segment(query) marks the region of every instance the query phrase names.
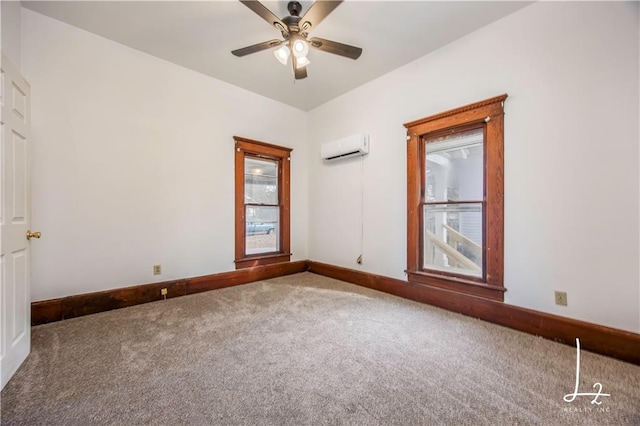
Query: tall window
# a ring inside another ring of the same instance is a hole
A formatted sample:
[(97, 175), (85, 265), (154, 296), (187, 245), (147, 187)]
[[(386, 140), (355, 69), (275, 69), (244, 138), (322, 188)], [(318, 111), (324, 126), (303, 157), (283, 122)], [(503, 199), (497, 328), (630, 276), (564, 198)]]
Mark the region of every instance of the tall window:
[(408, 131), (408, 243), (407, 272), (409, 281), (497, 300), (503, 300), (504, 287), (503, 278), (503, 104), (507, 94), (406, 124)]
[(235, 157), (235, 210), (236, 214), (235, 237), (236, 248), (235, 261), (237, 269), (287, 261), (290, 261), (290, 155), (291, 149), (238, 137), (234, 137), (236, 150)]

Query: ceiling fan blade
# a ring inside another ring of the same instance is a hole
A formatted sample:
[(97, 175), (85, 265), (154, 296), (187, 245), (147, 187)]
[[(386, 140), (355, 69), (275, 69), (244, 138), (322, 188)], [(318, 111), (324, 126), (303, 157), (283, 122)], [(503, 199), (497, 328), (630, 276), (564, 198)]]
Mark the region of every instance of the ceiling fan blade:
[(305, 67), (297, 68), (296, 69), (294, 73), (295, 75), (295, 79), (297, 80), (307, 78), (307, 72), (306, 65)]
[(294, 75), (296, 80), (303, 79), (307, 77), (307, 71), (306, 66), (298, 68), (297, 65), (297, 58), (293, 55), (291, 55), (292, 59), (292, 64), (294, 72)]
[(263, 4), (258, 1), (252, 0), (240, 0), (240, 2), (246, 6), (266, 21), (271, 25), (275, 27), (282, 32), (288, 33), (288, 27), (275, 15), (267, 8)]
[(281, 40), (274, 39), (274, 40), (267, 41), (246, 47), (232, 51), (231, 53), (237, 57), (241, 57), (277, 46), (283, 43)]
[(331, 53), (353, 59), (358, 59), (362, 52), (361, 48), (337, 42), (316, 37), (309, 39), (310, 46), (316, 49), (326, 52)]
[(301, 19), (299, 26), (301, 32), (306, 33), (313, 27), (318, 26), (322, 20), (324, 20), (343, 0), (335, 1), (329, 1), (319, 0), (312, 4), (312, 5)]

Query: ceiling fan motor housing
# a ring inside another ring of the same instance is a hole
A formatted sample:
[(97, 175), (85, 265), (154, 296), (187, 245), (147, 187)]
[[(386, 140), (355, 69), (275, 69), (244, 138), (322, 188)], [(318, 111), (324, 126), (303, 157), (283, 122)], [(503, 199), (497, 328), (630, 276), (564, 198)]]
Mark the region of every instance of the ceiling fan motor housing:
[(289, 37), (289, 33), (296, 33), (300, 32), (299, 23), (299, 22), (301, 18), (298, 16), (287, 16), (282, 19), (282, 22), (288, 27), (286, 31), (281, 31), (284, 38), (286, 39)]

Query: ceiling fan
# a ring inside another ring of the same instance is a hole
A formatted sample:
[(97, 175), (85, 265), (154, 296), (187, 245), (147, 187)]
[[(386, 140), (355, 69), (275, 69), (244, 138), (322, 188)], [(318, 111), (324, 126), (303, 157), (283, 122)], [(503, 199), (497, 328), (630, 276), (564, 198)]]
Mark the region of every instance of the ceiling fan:
[(303, 79), (307, 77), (307, 71), (306, 66), (311, 62), (306, 58), (310, 47), (322, 51), (353, 59), (358, 59), (362, 52), (361, 48), (317, 37), (307, 39), (309, 31), (319, 25), (342, 1), (327, 1), (319, 0), (313, 3), (304, 16), (300, 17), (302, 6), (298, 1), (290, 1), (287, 6), (290, 16), (280, 19), (258, 1), (250, 0), (239, 0), (246, 6), (270, 24), (280, 31), (284, 40), (274, 39), (232, 51), (233, 55), (241, 57), (275, 47), (280, 46), (274, 53), (277, 59), (286, 66), (290, 56), (295, 79)]

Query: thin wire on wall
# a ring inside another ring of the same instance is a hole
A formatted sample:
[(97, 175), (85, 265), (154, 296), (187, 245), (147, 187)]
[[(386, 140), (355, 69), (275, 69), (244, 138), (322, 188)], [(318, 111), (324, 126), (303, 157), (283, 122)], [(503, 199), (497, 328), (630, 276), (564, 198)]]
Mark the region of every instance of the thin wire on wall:
[(364, 156), (361, 156), (361, 215), (360, 250), (360, 255), (357, 261), (358, 264), (362, 264), (363, 260), (364, 240), (364, 211), (365, 207), (364, 198), (365, 191), (364, 168)]

